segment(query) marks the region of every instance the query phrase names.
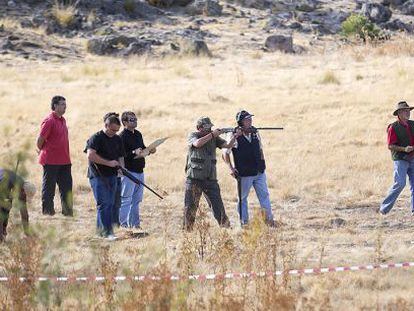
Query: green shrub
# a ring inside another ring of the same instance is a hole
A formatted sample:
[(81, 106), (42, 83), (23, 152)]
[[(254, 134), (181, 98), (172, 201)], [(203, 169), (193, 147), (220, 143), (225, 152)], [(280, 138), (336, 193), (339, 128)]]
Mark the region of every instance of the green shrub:
[(380, 35), (380, 29), (373, 23), (369, 21), (367, 17), (359, 14), (352, 14), (341, 24), (342, 34), (346, 37), (356, 37), (363, 40), (364, 42), (369, 39), (372, 40), (379, 39)]
[(135, 11), (135, 7), (136, 5), (134, 1), (135, 0), (125, 0), (124, 3), (124, 7), (125, 11), (129, 13), (133, 13)]

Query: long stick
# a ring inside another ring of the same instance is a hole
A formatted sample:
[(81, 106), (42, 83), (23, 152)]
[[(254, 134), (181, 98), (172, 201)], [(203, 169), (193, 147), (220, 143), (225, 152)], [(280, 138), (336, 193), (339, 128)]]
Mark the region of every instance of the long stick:
[(117, 169), (121, 170), (124, 176), (128, 178), (135, 183), (139, 185), (140, 184), (141, 184), (150, 191), (154, 194), (161, 199), (165, 199), (164, 198), (152, 189), (146, 185), (141, 181), (139, 180), (124, 168), (120, 166), (117, 167)]
[(238, 206), (240, 221), (240, 222), (243, 226), (242, 208), (241, 195), (241, 177), (239, 176), (236, 177), (237, 182), (238, 198)]

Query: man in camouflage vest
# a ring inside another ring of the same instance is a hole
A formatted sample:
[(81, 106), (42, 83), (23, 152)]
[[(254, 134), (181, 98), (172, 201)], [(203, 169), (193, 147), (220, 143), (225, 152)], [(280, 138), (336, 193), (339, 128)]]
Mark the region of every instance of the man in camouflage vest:
[(414, 109), (414, 107), (411, 107), (404, 101), (398, 103), (393, 115), (398, 117), (398, 120), (388, 126), (388, 147), (391, 152), (392, 158), (394, 162), (394, 183), (380, 207), (378, 212), (383, 215), (387, 214), (393, 207), (399, 195), (405, 187), (407, 174), (409, 178), (411, 193), (411, 207), (412, 215), (414, 215), (414, 121), (409, 120), (410, 116), (410, 110)]
[(219, 129), (211, 130), (213, 125), (208, 117), (200, 117), (197, 122), (197, 131), (190, 134), (188, 140), (188, 152), (185, 172), (187, 177), (185, 196), (184, 225), (184, 230), (192, 231), (201, 195), (204, 194), (210, 207), (212, 208), (214, 216), (221, 227), (230, 227), (230, 223), (225, 211), (220, 192), (220, 189), (217, 181), (216, 162), (216, 148), (232, 148), (238, 136), (240, 136), (240, 131), (236, 132), (232, 138), (228, 143), (223, 139), (218, 136), (223, 132)]

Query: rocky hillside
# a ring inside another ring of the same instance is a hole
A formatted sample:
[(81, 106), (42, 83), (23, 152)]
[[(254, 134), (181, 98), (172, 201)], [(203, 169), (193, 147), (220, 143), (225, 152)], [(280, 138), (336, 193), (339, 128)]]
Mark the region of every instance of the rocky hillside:
[(400, 32), (413, 33), (414, 0), (353, 1), (303, 0), (148, 0), (148, 2), (137, 0), (0, 0), (0, 54), (42, 60), (84, 57), (87, 53), (120, 57), (146, 54), (156, 56), (175, 54), (211, 55), (219, 54), (223, 51), (257, 50), (272, 51), (280, 50), (287, 53), (301, 53), (324, 41), (341, 42), (341, 25), (351, 14), (358, 14), (366, 17), (369, 22), (388, 37)]

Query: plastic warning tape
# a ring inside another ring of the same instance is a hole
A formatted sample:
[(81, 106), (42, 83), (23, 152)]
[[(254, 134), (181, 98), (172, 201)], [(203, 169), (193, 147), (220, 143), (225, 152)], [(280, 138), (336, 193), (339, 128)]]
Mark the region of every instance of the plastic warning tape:
[[(401, 263), (373, 264), (350, 266), (344, 266), (320, 268), (314, 268), (296, 269), (261, 272), (233, 272), (221, 274), (197, 274), (185, 276), (175, 275), (168, 275), (160, 276), (152, 275), (130, 276), (115, 276), (109, 279), (116, 282), (129, 281), (159, 281), (163, 280), (174, 281), (179, 281), (192, 280), (199, 281), (218, 280), (231, 279), (254, 278), (271, 277), (285, 275), (299, 275), (320, 274), (334, 272), (359, 271), (366, 270), (373, 270), (399, 268), (403, 268), (414, 267), (414, 262), (405, 262)], [(35, 281), (43, 282), (47, 281), (52, 282), (66, 282), (70, 283), (77, 282), (102, 282), (108, 279), (103, 276), (96, 276), (93, 275), (89, 276), (46, 276), (36, 277)], [(0, 282), (6, 282), (17, 279), (22, 282), (30, 280), (26, 277), (14, 277), (0, 276)]]

